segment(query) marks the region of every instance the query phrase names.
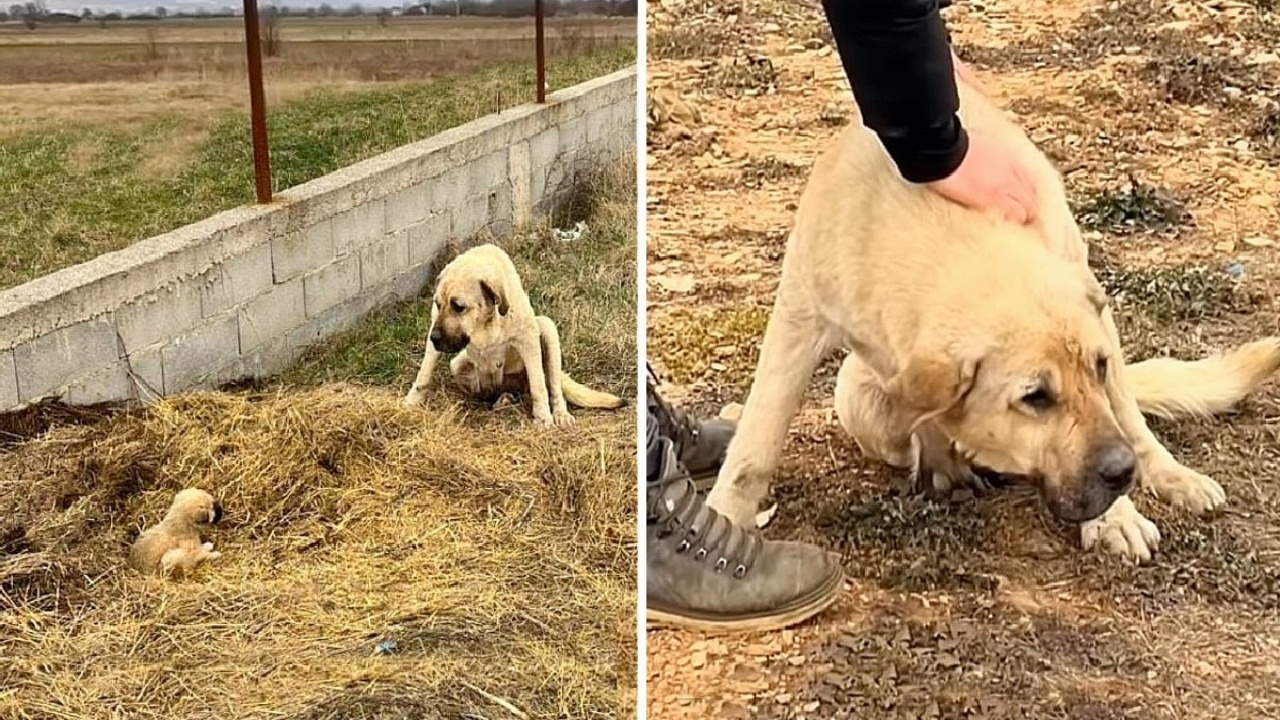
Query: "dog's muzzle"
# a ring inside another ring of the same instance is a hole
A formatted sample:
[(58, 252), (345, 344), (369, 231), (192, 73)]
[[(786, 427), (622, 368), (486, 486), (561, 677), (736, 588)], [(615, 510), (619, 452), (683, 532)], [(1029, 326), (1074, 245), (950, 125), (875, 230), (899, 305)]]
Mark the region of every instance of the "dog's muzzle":
[(1104, 514), (1118, 498), (1130, 492), (1136, 483), (1136, 459), (1131, 449), (1120, 446), (1115, 449), (1108, 449), (1097, 455), (1088, 468), (1085, 481), (1076, 490), (1046, 494), (1045, 499), (1052, 513), (1060, 519), (1072, 522), (1087, 522)]
[(459, 338), (453, 339), (447, 337), (438, 330), (433, 330), (430, 334), (429, 339), (435, 349), (440, 352), (445, 353), (456, 353), (462, 351), (469, 343), (469, 337), (464, 335)]

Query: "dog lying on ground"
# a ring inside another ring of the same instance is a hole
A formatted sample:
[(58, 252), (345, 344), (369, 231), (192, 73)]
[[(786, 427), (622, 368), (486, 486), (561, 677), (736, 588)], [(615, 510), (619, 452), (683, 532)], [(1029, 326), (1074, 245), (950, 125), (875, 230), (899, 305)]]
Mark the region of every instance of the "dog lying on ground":
[(208, 492), (190, 487), (177, 493), (164, 519), (158, 524), (143, 531), (131, 546), (130, 565), (141, 572), (169, 577), (178, 577), (188, 574), (203, 562), (221, 557), (221, 553), (213, 550), (212, 542), (201, 542), (200, 527), (219, 523), (222, 515), (222, 507)]
[(458, 353), (449, 366), (460, 389), (489, 403), (507, 394), (530, 393), (534, 423), (541, 426), (573, 424), (567, 403), (583, 408), (617, 409), (625, 404), (621, 398), (583, 386), (563, 372), (561, 342), (553, 320), (536, 314), (508, 253), (493, 244), (482, 244), (459, 255), (442, 270), (435, 289), (429, 340), (418, 374), (402, 403), (409, 406), (421, 406), (441, 353)]
[(1038, 220), (1026, 227), (949, 202), (928, 189), (905, 183), (871, 131), (855, 123), (816, 163), (799, 205), (750, 392), (708, 503), (738, 523), (753, 523), (807, 384), (822, 358), (842, 347), (850, 350), (839, 372), (835, 401), (838, 418), (866, 455), (913, 470), (918, 486), (946, 492), (954, 483), (980, 486), (978, 468), (1036, 482), (1052, 514), (1081, 525), (1082, 541), (1143, 562), (1158, 548), (1159, 530), (1138, 512), (1128, 495), (1136, 483), (1171, 503), (1202, 514), (1223, 505), (1226, 493), (1213, 479), (1180, 464), (1150, 431), (1143, 416), (1209, 415), (1229, 408), (1280, 368), (1280, 338), (1256, 341), (1222, 355), (1192, 362), (1157, 359), (1126, 366), (1107, 296), (1087, 266), (1087, 248), (1069, 208), (1061, 176), (1015, 123), (962, 76), (959, 80), (962, 121), (969, 132), (1005, 139), (1007, 149), (1030, 171), (1038, 191)]

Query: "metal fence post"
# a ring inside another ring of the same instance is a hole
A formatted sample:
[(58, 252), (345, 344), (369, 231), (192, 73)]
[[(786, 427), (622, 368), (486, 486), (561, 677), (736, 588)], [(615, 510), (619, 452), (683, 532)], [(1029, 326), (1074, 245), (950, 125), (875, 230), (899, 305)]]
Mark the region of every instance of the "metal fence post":
[(264, 98), (261, 43), (259, 28), (259, 14), (257, 0), (244, 0), (244, 18), (250, 93), (250, 107), (257, 201), (261, 204), (270, 203), (272, 198), (271, 174)]
[(541, 104), (546, 102), (546, 83), (544, 37), (544, 0), (535, 0), (535, 24), (536, 80), (537, 85), (536, 94), (537, 102)]

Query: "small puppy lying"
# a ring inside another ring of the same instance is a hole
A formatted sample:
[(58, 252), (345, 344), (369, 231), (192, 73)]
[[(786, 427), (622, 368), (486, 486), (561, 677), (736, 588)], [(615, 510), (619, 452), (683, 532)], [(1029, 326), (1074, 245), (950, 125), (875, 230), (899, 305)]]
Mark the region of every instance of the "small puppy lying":
[(458, 353), (449, 366), (460, 389), (486, 401), (495, 401), (505, 394), (531, 394), (534, 423), (540, 426), (573, 424), (565, 400), (578, 407), (616, 409), (625, 405), (621, 398), (585, 387), (568, 376), (562, 369), (562, 350), (557, 328), (551, 319), (536, 314), (508, 253), (493, 244), (484, 244), (460, 254), (441, 271), (435, 290), (430, 337), (418, 374), (402, 404), (410, 406), (422, 405), (440, 353)]
[(218, 559), (222, 553), (213, 550), (212, 542), (201, 543), (199, 526), (219, 523), (222, 515), (222, 508), (212, 495), (200, 489), (190, 488), (177, 493), (164, 519), (158, 524), (143, 531), (131, 547), (129, 562), (131, 566), (142, 572), (175, 578), (190, 573), (201, 561)]

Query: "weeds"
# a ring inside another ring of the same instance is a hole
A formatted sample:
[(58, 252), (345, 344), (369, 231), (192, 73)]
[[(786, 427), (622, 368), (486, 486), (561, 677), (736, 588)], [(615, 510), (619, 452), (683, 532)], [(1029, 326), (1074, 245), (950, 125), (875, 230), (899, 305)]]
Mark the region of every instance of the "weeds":
[(1193, 218), (1183, 203), (1166, 190), (1144, 184), (1131, 175), (1128, 186), (1119, 190), (1108, 190), (1099, 193), (1079, 204), (1075, 210), (1081, 227), (1120, 234), (1128, 234), (1142, 231), (1166, 233), (1175, 233), (1179, 228), (1192, 224)]
[(786, 179), (793, 179), (803, 177), (806, 167), (771, 157), (751, 160), (741, 171), (741, 183), (745, 188), (758, 189), (775, 182)]
[(1157, 268), (1130, 269), (1114, 267), (1104, 267), (1094, 272), (1120, 308), (1127, 312), (1139, 312), (1155, 322), (1164, 324), (1185, 321), (1200, 321), (1252, 310), (1257, 300), (1243, 290), (1222, 268), (1194, 265)]
[(648, 40), (649, 57), (656, 60), (701, 58), (714, 57), (725, 52), (726, 45), (734, 40), (726, 30), (707, 27), (700, 27), (696, 29), (687, 29), (679, 28), (654, 32), (649, 35)]
[(772, 62), (765, 56), (749, 56), (734, 59), (729, 62), (718, 65), (709, 77), (709, 84), (719, 89), (730, 98), (768, 95), (777, 90), (778, 73)]

